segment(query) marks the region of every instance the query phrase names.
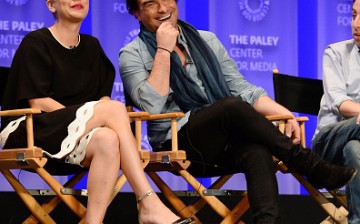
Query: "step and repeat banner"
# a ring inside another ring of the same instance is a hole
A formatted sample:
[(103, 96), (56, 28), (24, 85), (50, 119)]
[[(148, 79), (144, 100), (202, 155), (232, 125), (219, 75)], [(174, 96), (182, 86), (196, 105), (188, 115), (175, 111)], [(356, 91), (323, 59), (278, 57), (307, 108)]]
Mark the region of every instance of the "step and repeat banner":
[[(277, 68), (281, 71), (285, 71), (293, 74), (297, 74), (297, 59), (298, 53), (297, 48), (298, 44), (297, 35), (297, 6), (296, 1), (262, 0), (255, 1), (245, 0), (232, 0), (224, 4), (219, 1), (210, 1), (210, 7), (209, 22), (210, 30), (217, 34), (217, 35), (228, 51), (230, 56), (237, 62), (240, 73), (244, 75), (248, 81), (267, 90), (269, 95), (273, 97), (272, 69)], [(301, 191), (298, 182), (290, 175), (285, 175), (277, 173), (280, 193), (285, 194), (297, 194)], [(234, 178), (232, 178), (228, 184), (235, 186), (241, 184), (244, 188), (246, 185), (243, 175), (238, 175)]]
[[(10, 67), (11, 63), (14, 54), (16, 50), (23, 38), (27, 33), (40, 28), (52, 25), (54, 21), (53, 15), (48, 10), (44, 0), (0, 0), (0, 66)], [(13, 173), (22, 183), (26, 183), (29, 188), (40, 189), (49, 188), (38, 176), (26, 171), (14, 170)], [(10, 191), (14, 189), (10, 186), (1, 174), (0, 177), (0, 191)], [(56, 178), (62, 182), (66, 181), (68, 177), (65, 176)]]
[[(239, 70), (250, 82), (267, 90), (270, 96), (273, 96), (272, 75), (272, 69), (278, 68), (281, 72), (298, 75), (298, 19), (298, 1), (262, 0), (227, 0), (225, 4), (223, 1), (209, 0), (203, 8), (195, 10), (186, 6), (186, 2), (191, 0), (179, 0), (178, 5), (180, 18), (186, 21), (187, 16), (208, 17), (208, 29), (216, 34), (237, 64)], [(137, 37), (139, 30), (139, 24), (135, 17), (128, 14), (125, 0), (108, 0), (104, 1), (91, 1), (89, 14), (83, 32), (90, 33), (99, 39), (106, 53), (114, 65), (117, 73), (111, 98), (124, 102), (124, 91), (118, 70), (118, 57), (119, 49)], [(25, 34), (33, 30), (52, 25), (54, 20), (52, 15), (48, 10), (43, 0), (0, 0), (0, 66), (10, 66), (14, 53)], [(351, 38), (351, 6), (352, 0), (314, 1), (314, 6), (318, 11), (316, 17), (311, 25), (317, 28), (317, 43), (318, 60), (310, 63), (319, 68), (319, 74), (321, 74), (321, 57), (326, 45), (333, 42)], [(295, 194), (300, 193), (299, 184), (289, 175), (277, 174), (281, 194)], [(40, 188), (45, 185), (33, 175), (23, 171), (14, 171), (22, 182), (28, 182), (34, 188)], [(184, 190), (188, 187), (186, 183), (179, 182), (179, 178), (165, 172), (161, 174), (166, 178), (168, 184), (174, 189)], [(246, 189), (246, 182), (242, 174), (237, 174), (224, 188), (239, 189)], [(0, 174), (0, 191), (12, 190)], [(144, 124), (143, 129), (143, 148), (151, 149), (147, 141), (146, 128)], [(126, 185), (123, 191), (131, 191), (130, 186)], [(209, 179), (204, 179), (202, 183), (208, 183)], [(58, 177), (62, 181), (68, 177)], [(80, 184), (85, 187), (85, 181)]]
[(264, 88), (273, 96), (272, 75), (272, 69), (278, 68), (282, 71), (286, 71), (293, 74), (297, 72), (297, 57), (298, 53), (297, 48), (297, 6), (296, 1), (262, 0), (253, 1), (249, 0), (232, 0), (224, 4), (219, 1), (210, 1), (210, 9), (209, 22), (210, 30), (215, 32), (224, 45), (228, 50), (230, 56), (237, 62), (239, 70), (251, 83)]
[(52, 24), (54, 20), (52, 14), (48, 10), (46, 6), (45, 1), (23, 0), (0, 0), (0, 66), (10, 66), (13, 56), (18, 46), (22, 40), (24, 36), (29, 32)]
[(353, 0), (338, 0), (334, 1), (322, 0), (318, 0), (318, 16), (317, 20), (318, 28), (318, 35), (317, 39), (318, 47), (318, 77), (316, 78), (322, 79), (322, 59), (324, 51), (327, 45), (337, 42), (349, 39), (352, 39), (351, 29), (352, 13), (352, 4)]

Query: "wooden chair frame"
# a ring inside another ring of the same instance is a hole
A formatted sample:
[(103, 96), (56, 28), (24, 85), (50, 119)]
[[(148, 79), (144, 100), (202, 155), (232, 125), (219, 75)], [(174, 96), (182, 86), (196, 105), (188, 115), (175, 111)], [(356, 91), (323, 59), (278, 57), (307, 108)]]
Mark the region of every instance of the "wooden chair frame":
[[(329, 216), (320, 223), (324, 224), (328, 224), (333, 223), (343, 224), (347, 223), (348, 212), (346, 208), (346, 203), (343, 197), (339, 197), (336, 191), (328, 191), (341, 205), (337, 206), (332, 202), (322, 193), (317, 189), (312, 186), (304, 177), (296, 173), (291, 173), (298, 181), (309, 193), (310, 195), (323, 210), (323, 211)], [(309, 120), (307, 117), (298, 117), (297, 119), (299, 123), (301, 131), (301, 137), (300, 142), (304, 148), (306, 147), (305, 124), (305, 122)], [(279, 169), (284, 172), (288, 172), (286, 167), (281, 163), (279, 165)], [(273, 69), (273, 76), (281, 75), (277, 69)], [(310, 103), (304, 102), (310, 106), (307, 106), (307, 111), (312, 111), (311, 107), (315, 107)], [(320, 96), (312, 96), (317, 98), (322, 96), (320, 92)], [(307, 77), (302, 79), (308, 79)], [(304, 98), (300, 100), (305, 100)], [(318, 103), (320, 106), (320, 101)], [(299, 110), (295, 112), (300, 112)], [(317, 84), (314, 84), (315, 87)], [(285, 107), (288, 105), (284, 105)], [(312, 114), (315, 112), (311, 112)]]
[[(48, 159), (43, 154), (42, 149), (34, 146), (34, 138), (32, 118), (33, 114), (38, 114), (42, 112), (38, 109), (22, 109), (16, 110), (0, 111), (0, 117), (5, 116), (15, 116), (24, 115), (26, 116), (27, 138), (27, 148), (0, 150), (0, 170), (1, 172), (30, 211), (32, 215), (27, 218), (23, 223), (35, 223), (39, 222), (48, 224), (52, 223), (56, 223), (50, 215), (50, 214), (60, 202), (64, 202), (80, 219), (80, 223), (84, 222), (86, 207), (77, 200), (71, 193), (69, 194), (69, 188), (73, 188), (78, 181), (83, 177), (86, 171), (78, 173), (71, 178), (67, 183), (63, 185), (58, 182), (44, 167)], [(38, 174), (49, 186), (55, 194), (55, 197), (41, 205), (34, 198), (25, 187), (12, 173), (10, 169), (21, 169), (32, 170)], [(138, 128), (141, 127), (141, 120), (149, 114), (145, 112), (131, 112), (133, 113), (128, 113), (130, 118)], [(140, 150), (141, 141), (137, 140), (137, 146), (139, 150), (140, 158), (143, 168), (149, 163), (150, 155), (147, 150)], [(126, 181), (125, 175), (121, 174), (117, 180), (109, 204), (114, 198)], [(140, 133), (136, 133), (136, 137), (140, 137)]]
[[(41, 113), (40, 109), (34, 109), (29, 108), (25, 109), (0, 111), (0, 117), (9, 116), (25, 116), (27, 141), (27, 147), (25, 148), (0, 150), (0, 171), (27, 207), (31, 214), (23, 223), (55, 223), (54, 219), (49, 214), (63, 201), (79, 218), (82, 224), (85, 220), (86, 207), (77, 200), (73, 195), (80, 195), (87, 196), (87, 190), (74, 190), (73, 188), (84, 176), (87, 172), (86, 168), (78, 172), (63, 185), (50, 174), (44, 167), (48, 160), (44, 155), (41, 148), (34, 146), (34, 141), (33, 124), (32, 119), (33, 115)], [(9, 171), (13, 169), (24, 169), (29, 170), (39, 175), (44, 182), (49, 186), (51, 190), (28, 189)], [(150, 115), (145, 112), (128, 112), (130, 121), (138, 130), (135, 134), (137, 145), (139, 151), (140, 159), (143, 169), (147, 165), (150, 159), (150, 155), (148, 150), (141, 150), (141, 124), (143, 117)], [(0, 107), (4, 91), (9, 74), (10, 67), (0, 67)], [(127, 180), (122, 172), (116, 182), (113, 193), (109, 202), (110, 204)], [(54, 197), (40, 205), (35, 199), (33, 195), (49, 195)]]
[[(54, 219), (49, 214), (63, 201), (79, 218), (82, 224), (85, 218), (86, 207), (77, 200), (74, 195), (87, 195), (87, 190), (74, 190), (73, 188), (83, 177), (88, 171), (82, 168), (82, 172), (78, 172), (63, 185), (50, 174), (44, 167), (48, 160), (44, 155), (41, 148), (34, 146), (34, 141), (33, 124), (32, 119), (33, 115), (41, 113), (40, 109), (34, 109), (29, 108), (25, 109), (0, 111), (0, 117), (9, 116), (26, 116), (26, 122), (27, 147), (25, 148), (0, 150), (0, 171), (27, 207), (31, 214), (23, 223), (55, 223)], [(50, 190), (32, 189), (28, 189), (9, 171), (13, 169), (24, 169), (29, 170), (39, 175), (50, 188)], [(145, 112), (128, 112), (129, 120), (140, 130), (135, 134), (137, 138), (141, 138), (141, 120), (149, 114)], [(1, 106), (4, 91), (9, 74), (10, 68), (0, 66), (0, 106)], [(143, 168), (147, 165), (150, 159), (150, 153), (146, 150), (141, 150), (141, 139), (136, 139), (140, 157), (140, 161)], [(109, 204), (114, 198), (118, 192), (126, 182), (126, 177), (121, 173), (115, 184), (113, 193)], [(35, 199), (33, 195), (49, 195), (54, 197), (40, 205)]]
[[(177, 119), (185, 115), (182, 113), (168, 113), (166, 114), (149, 115), (143, 119), (147, 121), (162, 119), (171, 119), (172, 148), (168, 151), (154, 152), (150, 152), (150, 159), (149, 164), (144, 168), (148, 175), (153, 181), (168, 201), (181, 217), (193, 217), (197, 223), (202, 223), (200, 219), (195, 215), (206, 205), (210, 206), (212, 210), (222, 217), (221, 224), (243, 223), (240, 219), (249, 208), (248, 198), (246, 192), (243, 194), (243, 198), (231, 210), (216, 196), (218, 191), (233, 175), (225, 175), (218, 178), (210, 187), (206, 188), (194, 177), (186, 170), (190, 166), (190, 162), (186, 157), (186, 151), (178, 149), (177, 134)], [(199, 197), (190, 204), (186, 205), (166, 183), (162, 179), (157, 173), (162, 171), (168, 171), (176, 173), (195, 189), (196, 193)], [(275, 122), (280, 131), (284, 133), (286, 121), (294, 117), (290, 115), (276, 115), (267, 117), (271, 122)], [(280, 170), (285, 173), (289, 172), (285, 165), (274, 157), (275, 171)], [(127, 97), (128, 107), (128, 111), (134, 111), (134, 110), (128, 95)], [(306, 180), (305, 178), (295, 173), (291, 173), (296, 177), (305, 182), (312, 187)], [(302, 125), (302, 131), (301, 138), (305, 141), (305, 130)], [(307, 120), (307, 117), (302, 117), (297, 120), (302, 123)]]

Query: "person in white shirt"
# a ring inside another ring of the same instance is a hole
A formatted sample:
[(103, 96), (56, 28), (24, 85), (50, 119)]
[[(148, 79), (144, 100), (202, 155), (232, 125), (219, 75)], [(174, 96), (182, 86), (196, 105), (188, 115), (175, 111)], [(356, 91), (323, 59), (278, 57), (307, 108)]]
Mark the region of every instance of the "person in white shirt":
[[(313, 150), (317, 153), (324, 159), (333, 163), (349, 167), (353, 167), (358, 170), (360, 169), (360, 76), (360, 55), (359, 51), (360, 43), (360, 0), (354, 0), (352, 8), (352, 21), (351, 25), (353, 38), (349, 40), (331, 44), (325, 49), (323, 60), (323, 80), (324, 94), (321, 101), (321, 105), (318, 117), (318, 125), (312, 143)], [(347, 205), (349, 212), (348, 223), (360, 223), (360, 173), (358, 173), (346, 186)]]

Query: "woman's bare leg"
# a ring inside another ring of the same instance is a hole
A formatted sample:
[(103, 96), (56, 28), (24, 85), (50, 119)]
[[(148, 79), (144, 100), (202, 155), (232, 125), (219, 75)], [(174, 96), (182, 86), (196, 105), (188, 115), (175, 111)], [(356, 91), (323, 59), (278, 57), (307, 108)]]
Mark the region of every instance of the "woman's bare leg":
[[(102, 101), (96, 105), (93, 117), (87, 122), (86, 133), (96, 127), (105, 127), (112, 130), (115, 134), (119, 142), (120, 160), (121, 167), (136, 195), (138, 197), (142, 195), (152, 188), (151, 187), (146, 177), (140, 162), (139, 153), (136, 147), (135, 139), (131, 130), (128, 115), (125, 106), (121, 103), (117, 101)], [(163, 204), (156, 194), (152, 194), (141, 201), (140, 211), (140, 218), (143, 223), (169, 224), (178, 219), (179, 218)]]
[(88, 181), (87, 185), (88, 191), (88, 201), (86, 217), (86, 224), (99, 224), (103, 221), (115, 183), (119, 172), (120, 164), (119, 142), (115, 133), (111, 129), (105, 128), (99, 128), (93, 135), (87, 147), (86, 154), (83, 164), (85, 167), (89, 167)]

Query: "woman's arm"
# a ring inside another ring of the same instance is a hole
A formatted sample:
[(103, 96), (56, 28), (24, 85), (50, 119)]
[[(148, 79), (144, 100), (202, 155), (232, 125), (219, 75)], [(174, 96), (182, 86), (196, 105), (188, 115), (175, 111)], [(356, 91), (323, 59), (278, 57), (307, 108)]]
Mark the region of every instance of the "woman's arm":
[(66, 107), (53, 99), (49, 97), (44, 97), (46, 98), (39, 98), (29, 99), (29, 103), (31, 108), (37, 108), (43, 111), (48, 112), (50, 112)]

